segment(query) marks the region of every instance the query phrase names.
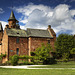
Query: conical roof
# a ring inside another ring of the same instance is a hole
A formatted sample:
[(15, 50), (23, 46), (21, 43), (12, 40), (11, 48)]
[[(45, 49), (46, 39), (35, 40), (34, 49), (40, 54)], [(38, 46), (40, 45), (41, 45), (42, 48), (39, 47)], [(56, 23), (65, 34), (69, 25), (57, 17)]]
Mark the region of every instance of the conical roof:
[(8, 20), (9, 21), (13, 20), (17, 21), (14, 15), (13, 11), (11, 11), (11, 14)]
[(2, 31), (3, 30), (2, 25), (0, 22), (0, 31)]

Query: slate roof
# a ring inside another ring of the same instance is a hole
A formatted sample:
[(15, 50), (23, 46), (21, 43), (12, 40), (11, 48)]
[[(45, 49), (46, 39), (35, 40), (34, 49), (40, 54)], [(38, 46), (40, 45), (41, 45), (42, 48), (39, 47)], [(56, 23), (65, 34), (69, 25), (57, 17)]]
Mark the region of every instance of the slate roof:
[(25, 31), (26, 30), (18, 29), (11, 29), (7, 28), (6, 31), (8, 36), (14, 36), (23, 37), (27, 37), (27, 35)]
[(9, 18), (8, 21), (13, 20), (17, 21), (18, 22), (18, 20), (16, 20), (15, 16), (12, 10)]
[(47, 37), (51, 38), (52, 37), (48, 31), (48, 30), (36, 29), (29, 29), (28, 27), (27, 32), (28, 36), (37, 37)]
[(48, 30), (36, 29), (30, 29), (28, 28), (27, 30), (17, 29), (6, 29), (7, 34), (8, 36), (12, 36), (25, 37), (30, 37), (28, 36), (33, 37), (41, 37), (54, 38), (49, 34)]

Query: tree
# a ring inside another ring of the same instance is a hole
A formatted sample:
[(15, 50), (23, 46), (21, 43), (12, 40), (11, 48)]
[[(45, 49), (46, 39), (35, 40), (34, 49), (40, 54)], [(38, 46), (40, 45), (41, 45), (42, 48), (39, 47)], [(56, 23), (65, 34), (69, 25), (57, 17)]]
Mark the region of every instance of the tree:
[[(47, 44), (46, 47), (43, 43), (42, 46), (36, 49), (35, 53), (36, 57), (38, 57), (39, 60), (44, 62), (43, 63), (43, 64), (47, 64), (51, 63), (52, 64), (50, 58), (51, 58), (50, 51), (52, 51), (53, 50), (50, 45), (51, 44)], [(51, 59), (53, 60), (55, 59)], [(53, 61), (52, 62), (55, 63)], [(47, 63), (47, 61), (48, 61), (48, 62)]]
[(69, 57), (70, 51), (71, 49), (72, 51), (72, 47), (73, 49), (75, 45), (75, 41), (74, 36), (66, 34), (61, 34), (57, 37), (55, 45), (56, 50), (59, 55), (64, 56), (65, 52), (67, 56), (68, 54), (68, 57), (66, 56), (67, 59)]
[(37, 57), (41, 60), (46, 60), (49, 56), (50, 58), (50, 52), (51, 48), (50, 50), (49, 45), (47, 46), (46, 47), (43, 43), (41, 47), (37, 48), (35, 52), (36, 56), (39, 56)]
[(70, 52), (73, 56), (75, 62), (75, 48), (72, 48), (72, 50)]

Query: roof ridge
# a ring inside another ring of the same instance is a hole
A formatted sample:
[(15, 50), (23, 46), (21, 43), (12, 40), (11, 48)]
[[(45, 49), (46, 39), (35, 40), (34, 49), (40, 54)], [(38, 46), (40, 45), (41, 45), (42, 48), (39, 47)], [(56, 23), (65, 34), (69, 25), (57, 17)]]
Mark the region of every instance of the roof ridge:
[(18, 29), (12, 28), (8, 28), (6, 29), (17, 30), (21, 30), (26, 31), (23, 29)]
[(46, 29), (36, 29), (32, 28), (28, 28), (26, 29), (37, 30), (48, 30)]

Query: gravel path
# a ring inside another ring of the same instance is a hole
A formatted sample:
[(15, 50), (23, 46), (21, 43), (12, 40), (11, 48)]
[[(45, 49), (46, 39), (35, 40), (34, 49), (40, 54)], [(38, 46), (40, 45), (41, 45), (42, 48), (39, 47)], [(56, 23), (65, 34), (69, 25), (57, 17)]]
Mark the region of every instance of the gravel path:
[(31, 66), (47, 66), (45, 65), (24, 65), (22, 66), (0, 66), (0, 68), (10, 68), (23, 69), (75, 69), (75, 68), (28, 68)]

